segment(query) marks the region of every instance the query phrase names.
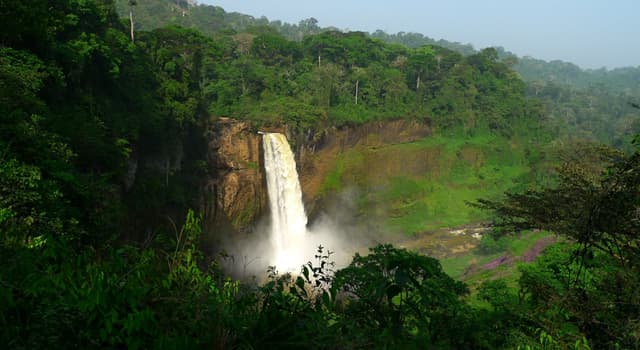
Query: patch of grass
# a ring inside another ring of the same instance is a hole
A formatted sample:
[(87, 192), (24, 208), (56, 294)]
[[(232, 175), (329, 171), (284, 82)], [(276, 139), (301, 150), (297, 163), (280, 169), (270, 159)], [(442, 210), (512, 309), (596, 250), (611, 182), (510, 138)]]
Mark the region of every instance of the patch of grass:
[(249, 169), (253, 169), (255, 170), (259, 168), (259, 166), (257, 162), (250, 161), (249, 160), (246, 164)]
[(445, 273), (455, 279), (462, 279), (465, 271), (473, 264), (480, 267), (492, 261), (501, 257), (505, 252), (500, 252), (489, 255), (483, 255), (473, 251), (464, 255), (440, 260), (440, 262)]
[(322, 184), (320, 192), (324, 194), (331, 191), (336, 191), (340, 189), (342, 181), (341, 180), (344, 169), (344, 162), (342, 159), (338, 159), (334, 168), (332, 169), (324, 180)]
[(478, 146), (490, 144), (499, 137), (494, 134), (488, 133), (480, 133), (470, 137), (458, 135), (446, 135), (438, 134), (416, 141), (416, 142), (404, 144), (402, 147), (411, 148), (409, 147), (427, 148), (437, 146), (444, 146), (446, 151), (449, 153), (457, 151), (466, 145), (473, 145)]
[(531, 232), (525, 233), (508, 240), (509, 244), (507, 250), (515, 256), (519, 256), (523, 255), (526, 251), (532, 248), (537, 241), (541, 239), (552, 235), (552, 233), (545, 231), (535, 231)]
[[(409, 234), (446, 227), (453, 227), (473, 222), (487, 219), (489, 214), (468, 205), (467, 202), (472, 202), (479, 198), (497, 198), (504, 192), (516, 185), (516, 179), (528, 171), (527, 167), (505, 166), (500, 166), (488, 171), (487, 166), (474, 168), (457, 160), (449, 170), (440, 176), (432, 176), (426, 175), (420, 178), (410, 180), (400, 177), (390, 179), (387, 187), (380, 196), (380, 200), (389, 203), (395, 208), (401, 207), (404, 215), (392, 215), (390, 222), (391, 226)], [(404, 204), (410, 200), (414, 205), (398, 205), (398, 203)]]
[(378, 214), (383, 207), (386, 214), (382, 218), (388, 230), (409, 235), (425, 231), (462, 225), (487, 219), (489, 214), (467, 205), (479, 198), (497, 199), (506, 191), (523, 185), (519, 182), (531, 171), (523, 146), (512, 140), (487, 132), (478, 132), (474, 136), (446, 135), (435, 135), (410, 143), (384, 145), (374, 148), (361, 147), (349, 150), (339, 156), (334, 168), (324, 182), (322, 191), (338, 191), (347, 186), (356, 186), (362, 189), (362, 196), (359, 200), (361, 213), (375, 209)]
[(492, 254), (481, 254), (477, 248), (464, 255), (440, 260), (444, 271), (452, 277), (456, 279), (461, 279), (464, 277), (466, 282), (472, 285), (481, 281), (497, 277), (506, 278), (515, 285), (519, 276), (516, 263), (511, 266), (500, 266), (495, 269), (489, 270), (480, 269), (475, 273), (468, 276), (463, 276), (464, 272), (474, 263), (478, 268), (488, 263), (505, 255), (509, 255), (515, 257), (521, 256), (530, 249), (541, 239), (553, 235), (546, 231), (532, 231), (515, 236), (508, 236), (503, 238), (506, 242), (506, 249)]

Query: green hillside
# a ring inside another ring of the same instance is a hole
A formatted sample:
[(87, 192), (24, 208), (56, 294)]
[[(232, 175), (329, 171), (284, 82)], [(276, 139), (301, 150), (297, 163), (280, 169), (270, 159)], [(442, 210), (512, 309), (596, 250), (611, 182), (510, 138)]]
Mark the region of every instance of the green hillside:
[(450, 134), (430, 137), (411, 143), (354, 148), (339, 155), (335, 168), (324, 182), (325, 193), (338, 192), (342, 189), (359, 188), (360, 197), (356, 200), (363, 220), (383, 223), (386, 231), (411, 235), (442, 228), (451, 228), (490, 219), (486, 212), (471, 207), (466, 203), (479, 198), (498, 198), (506, 191), (535, 185), (534, 169), (540, 165), (540, 145), (532, 145), (530, 137), (509, 138), (479, 130), (472, 136)]

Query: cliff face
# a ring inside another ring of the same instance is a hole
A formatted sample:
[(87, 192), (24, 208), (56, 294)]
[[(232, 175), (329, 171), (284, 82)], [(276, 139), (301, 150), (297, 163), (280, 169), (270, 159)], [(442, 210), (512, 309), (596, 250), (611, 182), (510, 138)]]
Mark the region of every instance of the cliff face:
[[(325, 132), (318, 140), (304, 143), (300, 145), (298, 151), (301, 187), (306, 201), (310, 206), (320, 193), (322, 185), (330, 171), (334, 168), (338, 155), (350, 149), (357, 148), (365, 148), (374, 149), (385, 145), (412, 142), (431, 135), (431, 129), (428, 125), (414, 121), (404, 120), (394, 120), (396, 121), (373, 122), (359, 126), (340, 129), (331, 129)], [(381, 159), (378, 161), (393, 173), (398, 167), (389, 167), (389, 161), (396, 163), (399, 159)], [(399, 167), (407, 166), (410, 164), (398, 164)]]
[[(202, 193), (202, 208), (205, 214), (205, 231), (242, 232), (248, 230), (261, 217), (267, 213), (267, 193), (263, 162), (261, 136), (248, 123), (226, 118), (219, 118), (210, 122), (206, 131), (208, 142), (207, 160), (210, 177), (205, 181)], [(318, 197), (321, 193), (322, 185), (330, 171), (334, 168), (338, 157), (344, 151), (358, 147), (375, 148), (390, 144), (412, 142), (430, 135), (431, 131), (430, 126), (414, 121), (399, 120), (395, 121), (376, 122), (354, 127), (328, 129), (321, 133), (293, 133), (283, 128), (268, 131), (286, 133), (296, 155), (303, 197), (308, 212), (313, 212)], [(391, 173), (396, 168), (406, 167), (401, 158), (397, 159), (380, 159), (381, 163), (391, 164)]]
[(226, 118), (220, 118), (209, 122), (206, 130), (207, 146), (207, 164), (210, 176), (205, 182), (202, 192), (202, 207), (205, 217), (205, 231), (222, 230), (243, 231), (252, 225), (266, 209), (267, 197), (261, 153), (261, 136), (251, 129), (248, 123)]

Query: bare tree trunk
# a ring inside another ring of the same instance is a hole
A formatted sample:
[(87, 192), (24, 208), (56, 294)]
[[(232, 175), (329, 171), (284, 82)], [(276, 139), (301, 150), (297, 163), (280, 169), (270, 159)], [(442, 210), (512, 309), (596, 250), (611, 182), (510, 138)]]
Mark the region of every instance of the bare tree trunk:
[(420, 75), (418, 75), (416, 85), (416, 90), (419, 90), (420, 86)]
[(134, 24), (132, 11), (130, 11), (130, 17), (129, 15), (130, 23), (130, 34), (132, 42), (136, 41), (135, 40), (134, 35)]
[(321, 65), (321, 57), (322, 56), (318, 55), (318, 67), (322, 66)]
[(355, 103), (357, 106), (358, 102), (359, 85), (359, 80), (356, 81), (355, 92)]

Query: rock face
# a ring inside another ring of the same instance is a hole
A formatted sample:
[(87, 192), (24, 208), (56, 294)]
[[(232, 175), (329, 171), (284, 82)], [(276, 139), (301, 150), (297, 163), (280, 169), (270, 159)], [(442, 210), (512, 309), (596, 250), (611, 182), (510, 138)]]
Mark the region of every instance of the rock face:
[[(206, 133), (208, 144), (207, 161), (210, 177), (205, 180), (202, 196), (202, 208), (205, 215), (205, 231), (243, 232), (249, 230), (255, 222), (267, 213), (267, 195), (262, 152), (262, 138), (248, 123), (227, 118), (218, 118), (210, 120)], [(285, 133), (296, 154), (296, 158), (305, 205), (308, 212), (312, 212), (325, 178), (334, 166), (339, 154), (349, 149), (362, 146), (372, 148), (388, 144), (412, 142), (430, 135), (432, 130), (428, 125), (414, 121), (398, 120), (394, 121), (375, 122), (353, 127), (333, 128), (320, 132), (294, 133), (284, 128), (269, 129), (268, 131)]]
[(316, 198), (320, 191), (322, 184), (329, 172), (334, 167), (337, 156), (345, 150), (361, 146), (371, 148), (379, 147), (383, 145), (412, 142), (431, 135), (431, 128), (426, 124), (410, 120), (395, 120), (368, 123), (360, 126), (338, 129), (334, 128), (323, 133), (321, 137), (314, 141), (305, 140), (298, 151), (301, 187), (306, 201), (309, 202)]
[(211, 176), (205, 180), (202, 196), (202, 202), (201, 206), (205, 215), (205, 231), (220, 230), (243, 231), (252, 225), (265, 210), (267, 197), (261, 151), (261, 138), (247, 123), (227, 118), (219, 118), (208, 123), (206, 134), (208, 144), (207, 161), (208, 172)]

